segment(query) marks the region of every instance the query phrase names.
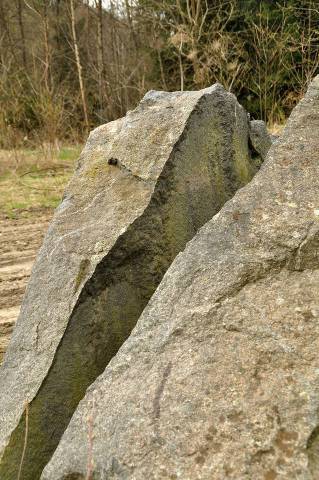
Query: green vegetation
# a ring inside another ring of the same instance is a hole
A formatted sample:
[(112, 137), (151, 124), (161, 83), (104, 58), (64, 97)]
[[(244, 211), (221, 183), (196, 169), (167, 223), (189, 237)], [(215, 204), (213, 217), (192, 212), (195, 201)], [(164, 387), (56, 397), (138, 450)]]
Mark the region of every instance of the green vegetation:
[(54, 151), (46, 152), (43, 149), (19, 151), (0, 151), (0, 214), (12, 218), (23, 211), (26, 216), (29, 212), (36, 209), (50, 208), (54, 208), (59, 204), (65, 186), (68, 181), (73, 170), (75, 161), (78, 156), (80, 151), (80, 147), (63, 147), (62, 149)]
[(319, 15), (318, 0), (178, 0), (127, 0), (123, 2), (104, 2), (100, 0), (36, 0), (22, 1), (1, 0), (0, 5), (0, 47), (2, 54), (0, 60), (0, 148), (27, 148), (45, 142), (54, 146), (57, 140), (64, 143), (79, 143), (86, 138), (88, 130), (98, 125), (122, 116), (136, 105), (148, 89), (185, 90), (205, 88), (217, 81), (234, 93), (253, 117), (267, 120), (269, 125), (282, 124), (305, 90), (311, 79), (319, 70)]

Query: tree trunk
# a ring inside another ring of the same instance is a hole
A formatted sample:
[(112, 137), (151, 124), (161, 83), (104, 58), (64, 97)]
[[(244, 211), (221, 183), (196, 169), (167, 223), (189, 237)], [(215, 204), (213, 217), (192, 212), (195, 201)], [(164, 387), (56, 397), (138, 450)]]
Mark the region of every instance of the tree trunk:
[(103, 9), (102, 0), (96, 1), (96, 6), (98, 10), (98, 50), (97, 54), (98, 60), (98, 72), (99, 94), (99, 99), (100, 107), (101, 113), (104, 107), (105, 91), (105, 79), (106, 73), (105, 62), (104, 49), (103, 26)]
[(25, 39), (25, 35), (23, 22), (22, 7), (22, 0), (18, 0), (18, 6), (17, 4), (18, 10), (18, 18), (20, 33), (21, 39), (22, 55), (23, 65), (26, 71), (27, 65), (26, 48)]
[(43, 4), (43, 14), (40, 16), (42, 17), (43, 29), (44, 42), (45, 54), (44, 75), (46, 90), (49, 91), (50, 89), (51, 84), (50, 73), (50, 56), (49, 37), (49, 33), (48, 16), (47, 5), (45, 1)]
[(90, 131), (89, 130), (89, 123), (88, 118), (86, 98), (84, 85), (83, 81), (82, 68), (80, 57), (76, 32), (75, 23), (75, 17), (74, 0), (70, 0), (71, 19), (71, 23), (73, 43), (75, 57), (77, 68), (80, 90), (82, 102), (82, 106), (84, 115), (84, 119), (86, 132)]

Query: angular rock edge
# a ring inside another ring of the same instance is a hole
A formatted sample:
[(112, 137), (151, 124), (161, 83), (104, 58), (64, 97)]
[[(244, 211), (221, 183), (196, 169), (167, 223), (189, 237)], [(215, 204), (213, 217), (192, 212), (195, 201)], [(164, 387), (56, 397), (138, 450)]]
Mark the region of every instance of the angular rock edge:
[(93, 478), (132, 479), (136, 480), (179, 478), (186, 480), (257, 479), (290, 479), (307, 480), (319, 478), (319, 361), (318, 357), (319, 329), (319, 75), (310, 86), (305, 97), (294, 110), (282, 137), (271, 149), (264, 164), (249, 185), (240, 190), (211, 221), (204, 226), (170, 267), (130, 336), (80, 403), (52, 459), (44, 470), (41, 480), (84, 479), (89, 471)]
[(194, 234), (223, 204), (236, 190), (250, 179), (256, 169), (248, 150), (248, 122), (246, 113), (232, 94), (226, 93), (219, 84), (203, 91), (179, 93), (151, 92), (145, 96), (139, 107), (124, 118), (101, 127), (92, 133), (80, 159), (78, 169), (68, 188), (63, 202), (56, 213), (36, 262), (19, 317), (0, 375), (1, 400), (0, 405), (0, 480), (11, 480), (17, 477), (25, 440), (25, 409), (28, 404), (28, 439), (23, 462), (22, 479), (36, 480), (52, 454), (76, 406), (88, 387), (102, 371), (127, 337), (172, 260)]

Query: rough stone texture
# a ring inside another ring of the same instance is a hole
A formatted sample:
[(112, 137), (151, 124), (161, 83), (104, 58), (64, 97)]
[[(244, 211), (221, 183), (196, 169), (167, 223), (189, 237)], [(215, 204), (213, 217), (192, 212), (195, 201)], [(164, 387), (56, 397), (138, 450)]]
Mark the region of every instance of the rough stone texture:
[(268, 133), (265, 123), (261, 120), (251, 120), (250, 123), (250, 130), (249, 135), (252, 147), (256, 154), (260, 156), (262, 160), (265, 160), (267, 154), (269, 149), (274, 141), (275, 141), (276, 137)]
[(151, 92), (145, 96), (139, 107), (124, 118), (101, 127), (92, 133), (81, 156), (76, 174), (68, 187), (64, 200), (56, 212), (35, 265), (13, 336), (0, 373), (0, 480), (16, 480), (23, 449), (25, 434), (24, 408), (28, 402), (28, 436), (22, 471), (22, 480), (36, 480), (52, 454), (73, 412), (88, 386), (99, 375), (127, 337), (171, 262), (200, 227), (213, 216), (233, 193), (250, 179), (255, 169), (248, 147), (248, 122), (246, 113), (232, 94), (227, 93), (219, 84), (198, 92), (173, 93)]
[(319, 138), (319, 77), (315, 78), (306, 96), (293, 112), (282, 137), (270, 150), (266, 161), (249, 185), (242, 189), (199, 232), (172, 264), (139, 320), (131, 335), (80, 403), (52, 459), (44, 471), (41, 480), (84, 479), (93, 469), (93, 479), (274, 480), (314, 480), (319, 478)]

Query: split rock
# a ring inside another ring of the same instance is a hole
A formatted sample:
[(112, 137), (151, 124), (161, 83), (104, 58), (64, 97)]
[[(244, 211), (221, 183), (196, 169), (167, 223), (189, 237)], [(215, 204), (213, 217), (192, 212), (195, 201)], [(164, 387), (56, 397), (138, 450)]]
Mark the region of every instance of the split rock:
[(246, 113), (233, 96), (218, 85), (201, 91), (180, 93), (149, 92), (136, 109), (123, 118), (94, 130), (81, 156), (77, 170), (67, 189), (64, 200), (57, 210), (35, 264), (15, 330), (0, 373), (0, 480), (13, 480), (17, 478), (27, 430), (27, 447), (24, 453), (22, 475), (23, 480), (36, 480), (55, 449), (78, 403), (91, 383), (99, 375), (130, 333), (142, 311), (174, 258), (202, 225), (213, 216), (235, 191), (250, 180), (255, 170), (248, 146), (248, 122)]
[(131, 335), (80, 403), (53, 457), (42, 475), (42, 480), (82, 479), (86, 478), (103, 479), (264, 480), (313, 480), (319, 478), (319, 141), (319, 77), (315, 78), (305, 97), (294, 110), (281, 139), (272, 146), (266, 161), (249, 185), (240, 190), (199, 232), (172, 264), (139, 320)]

